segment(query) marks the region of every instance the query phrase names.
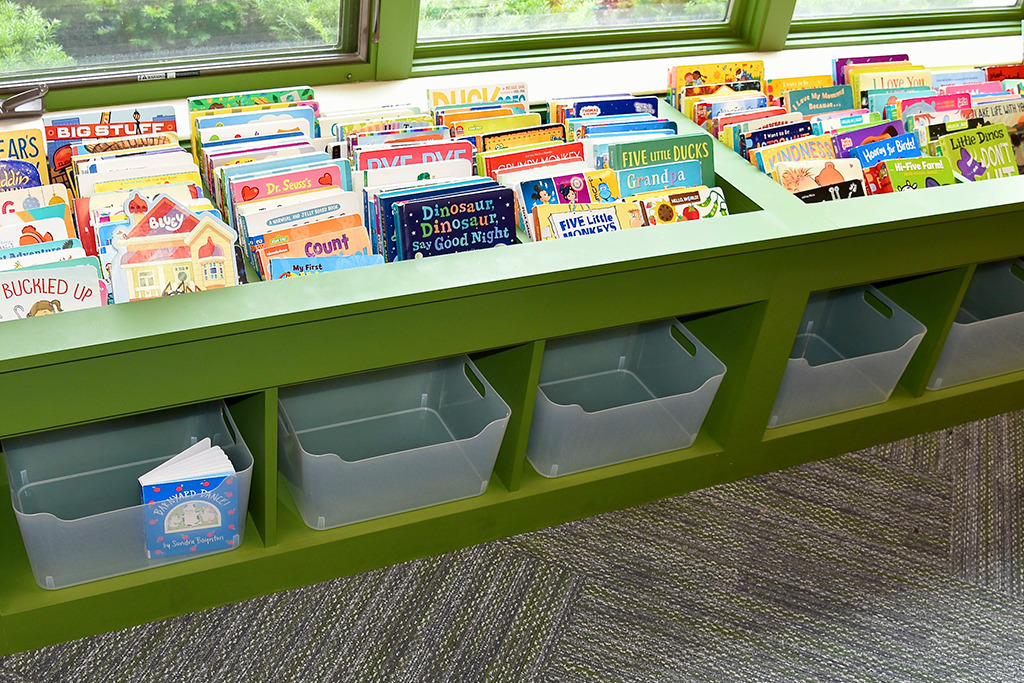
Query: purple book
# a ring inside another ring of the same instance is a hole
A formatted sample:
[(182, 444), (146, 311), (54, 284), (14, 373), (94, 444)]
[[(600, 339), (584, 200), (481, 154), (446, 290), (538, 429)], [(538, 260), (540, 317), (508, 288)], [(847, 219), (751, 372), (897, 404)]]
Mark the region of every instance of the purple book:
[(844, 77), (844, 67), (848, 64), (856, 64), (879, 63), (899, 61), (909, 61), (909, 56), (906, 54), (893, 54), (891, 55), (879, 55), (863, 57), (857, 57), (839, 58), (833, 60), (833, 70), (834, 84), (839, 85), (847, 84)]
[(889, 138), (893, 138), (906, 133), (902, 120), (892, 120), (843, 132), (836, 132), (832, 134), (833, 144), (837, 158), (849, 158), (853, 156), (852, 149), (858, 146)]

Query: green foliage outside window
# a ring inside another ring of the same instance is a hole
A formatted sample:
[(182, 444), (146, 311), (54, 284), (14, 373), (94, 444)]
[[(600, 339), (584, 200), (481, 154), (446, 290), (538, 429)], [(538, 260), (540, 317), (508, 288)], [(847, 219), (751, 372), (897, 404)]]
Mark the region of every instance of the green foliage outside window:
[(39, 68), (60, 67), (74, 62), (54, 40), (54, 32), (59, 28), (60, 22), (55, 20), (47, 20), (35, 7), (26, 7), (10, 0), (0, 0), (0, 72), (11, 72)]

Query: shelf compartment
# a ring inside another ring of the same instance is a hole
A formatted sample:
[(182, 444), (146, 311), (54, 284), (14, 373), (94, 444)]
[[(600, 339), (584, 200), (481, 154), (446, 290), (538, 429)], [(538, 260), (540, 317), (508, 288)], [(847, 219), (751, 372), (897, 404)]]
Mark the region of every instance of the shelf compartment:
[(695, 439), (727, 368), (678, 321), (670, 320), (618, 328), (553, 340), (546, 342), (526, 458), (541, 475), (555, 477), (688, 447)]
[(976, 268), (927, 386), (928, 390), (936, 390), (1024, 369), (1024, 259), (1015, 259), (1001, 262), (981, 265)]
[(283, 388), (279, 392), (279, 454), (281, 471), (303, 519), (310, 528), (321, 530), (482, 494), (486, 490), (511, 411), (467, 356), (459, 356)]
[(236, 470), (238, 498), (237, 519), (246, 520), (248, 496), (254, 461), (223, 402), (217, 401), (4, 440), (4, 446), (13, 507), (36, 582), (43, 588), (56, 589), (238, 548), (243, 538), (244, 524), (239, 524), (229, 548), (148, 559), (146, 549), (146, 508), (142, 503), (138, 477), (207, 435), (226, 452)]
[(811, 294), (771, 413), (769, 427), (776, 427), (883, 402), (888, 399), (926, 332), (926, 327), (871, 285)]

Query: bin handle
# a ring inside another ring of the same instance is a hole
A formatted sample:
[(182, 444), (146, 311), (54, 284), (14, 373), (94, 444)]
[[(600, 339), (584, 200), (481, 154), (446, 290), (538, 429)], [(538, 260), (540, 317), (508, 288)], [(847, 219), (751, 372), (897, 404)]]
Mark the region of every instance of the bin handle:
[(678, 322), (674, 322), (670, 328), (670, 333), (673, 339), (692, 357), (696, 357), (698, 350), (696, 345), (689, 335), (687, 330)]
[(865, 302), (880, 314), (887, 319), (891, 319), (893, 317), (894, 313), (893, 309), (879, 297), (870, 290), (865, 290), (863, 294)]
[(222, 414), (222, 418), (228, 430), (228, 434), (236, 445), (242, 442), (236, 427), (224, 401), (221, 401), (220, 408)]
[(486, 384), (479, 375), (479, 372), (472, 363), (468, 361), (464, 363), (464, 371), (469, 382), (483, 399), (486, 395)]

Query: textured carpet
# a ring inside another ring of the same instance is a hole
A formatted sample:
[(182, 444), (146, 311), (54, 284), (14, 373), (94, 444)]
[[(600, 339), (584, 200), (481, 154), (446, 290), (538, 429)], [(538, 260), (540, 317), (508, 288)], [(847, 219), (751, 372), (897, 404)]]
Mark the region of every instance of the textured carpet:
[(1024, 681), (1024, 519), (1024, 413), (1013, 413), (791, 469), (460, 551), (123, 631), (0, 658), (2, 683), (133, 681), (607, 681), (611, 682), (694, 681)]

